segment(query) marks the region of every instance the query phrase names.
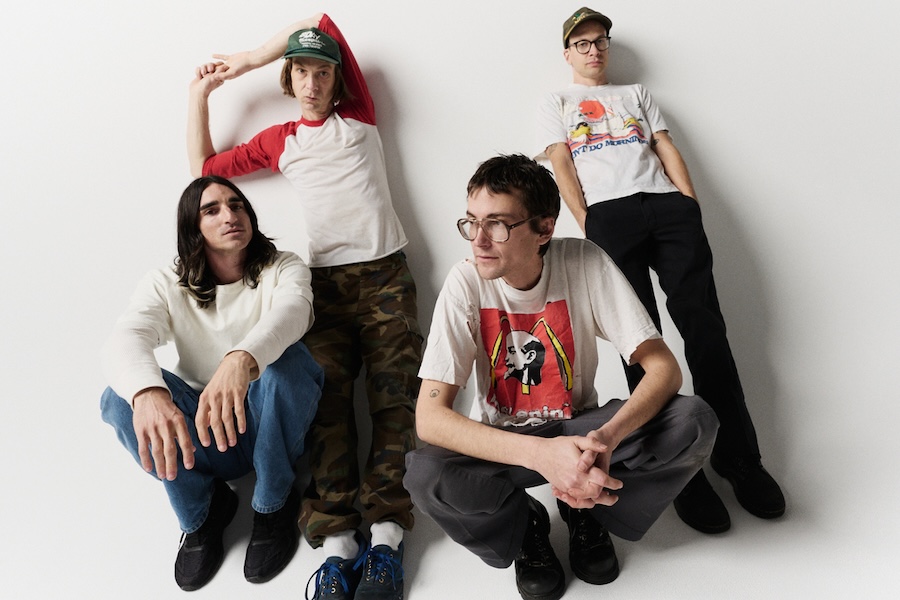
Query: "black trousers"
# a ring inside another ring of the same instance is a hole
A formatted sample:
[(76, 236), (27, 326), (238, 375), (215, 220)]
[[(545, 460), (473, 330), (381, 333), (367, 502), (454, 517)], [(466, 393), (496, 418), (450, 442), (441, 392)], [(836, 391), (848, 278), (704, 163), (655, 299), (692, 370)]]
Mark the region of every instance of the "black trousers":
[[(684, 342), (685, 357), (693, 379), (695, 393), (703, 398), (714, 410), (720, 422), (714, 453), (719, 456), (758, 455), (759, 451), (755, 430), (747, 409), (738, 373), (726, 335), (726, 326), (719, 307), (712, 271), (713, 258), (703, 226), (699, 204), (693, 199), (676, 192), (663, 194), (638, 194), (614, 200), (599, 202), (589, 207), (585, 224), (587, 238), (605, 250), (624, 273), (660, 331), (660, 318), (648, 269), (656, 271), (660, 285), (667, 297), (666, 307)], [(644, 374), (639, 364), (625, 367), (629, 388), (633, 390)]]
[[(529, 513), (527, 488), (545, 484), (546, 480), (538, 473), (522, 467), (484, 461), (431, 445), (407, 453), (404, 483), (418, 509), (432, 518), (453, 540), (467, 548), (492, 567), (505, 568), (512, 563), (522, 544)], [(592, 515), (613, 534), (632, 541), (638, 541), (700, 468), (712, 450), (717, 428), (715, 412), (697, 396), (676, 396), (650, 421), (626, 437), (613, 452), (609, 474), (623, 482), (623, 487), (616, 492), (620, 499), (612, 506), (595, 506)], [(537, 426), (510, 427), (514, 433), (547, 438), (574, 435), (582, 436), (608, 422), (625, 403), (620, 400), (611, 400), (603, 406), (578, 413), (573, 419), (553, 421)]]

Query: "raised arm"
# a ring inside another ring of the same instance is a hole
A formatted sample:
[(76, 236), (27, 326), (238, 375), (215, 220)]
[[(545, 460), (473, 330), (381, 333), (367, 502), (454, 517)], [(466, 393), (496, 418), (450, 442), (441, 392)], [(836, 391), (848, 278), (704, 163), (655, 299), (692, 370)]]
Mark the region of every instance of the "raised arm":
[(239, 52), (232, 54), (213, 54), (212, 56), (221, 61), (221, 66), (212, 75), (220, 81), (231, 79), (235, 78), (247, 72), (266, 65), (282, 57), (287, 48), (289, 36), (296, 31), (319, 26), (324, 13), (318, 13), (309, 17), (296, 22), (281, 30), (259, 47), (253, 50)]
[(617, 498), (601, 490), (621, 488), (621, 482), (610, 477), (607, 472), (592, 465), (583, 466), (580, 459), (586, 451), (596, 457), (607, 449), (598, 439), (578, 436), (564, 436), (548, 438), (518, 434), (475, 421), (454, 411), (452, 407), (459, 388), (449, 384), (425, 379), (421, 386), (416, 409), (417, 433), (423, 441), (479, 459), (524, 467), (540, 473), (554, 488), (570, 490), (594, 490), (590, 493), (596, 500), (592, 503), (613, 504)]
[(216, 70), (216, 65), (210, 63), (197, 68), (189, 89), (189, 101), (187, 125), (187, 148), (191, 175), (196, 178), (202, 176), (203, 165), (208, 158), (216, 153), (212, 143), (209, 125), (208, 97), (212, 91), (223, 83), (210, 75)]
[(560, 142), (547, 147), (546, 153), (550, 160), (559, 190), (562, 197), (582, 231), (585, 232), (585, 222), (587, 211), (587, 207), (583, 192), (571, 154), (566, 143)]
[(662, 163), (665, 173), (681, 193), (696, 200), (697, 198), (685, 161), (666, 130), (652, 133), (651, 147)]

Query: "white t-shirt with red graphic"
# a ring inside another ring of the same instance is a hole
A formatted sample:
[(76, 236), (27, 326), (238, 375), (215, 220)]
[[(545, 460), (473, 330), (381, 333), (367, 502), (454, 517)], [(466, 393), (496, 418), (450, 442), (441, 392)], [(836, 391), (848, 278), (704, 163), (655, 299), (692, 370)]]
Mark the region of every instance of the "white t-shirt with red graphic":
[(561, 238), (551, 240), (538, 284), (526, 292), (507, 285), (502, 278), (487, 281), (479, 276), (474, 263), (466, 259), (452, 268), (438, 297), (419, 377), (464, 387), (475, 365), (475, 397), (482, 422), (492, 425), (522, 425), (571, 418), (575, 412), (598, 405), (598, 396), (594, 385), (598, 362), (597, 337), (610, 341), (626, 361), (642, 342), (661, 337), (627, 280), (604, 251), (587, 240)]
[(638, 193), (665, 193), (678, 191), (665, 173), (661, 162), (649, 144), (652, 133), (669, 129), (646, 88), (639, 84), (591, 86), (573, 84), (564, 91), (547, 95), (539, 107), (538, 118), (538, 159), (546, 158), (544, 151), (548, 146), (563, 142), (568, 145), (585, 198), (587, 206), (603, 201), (625, 197)]

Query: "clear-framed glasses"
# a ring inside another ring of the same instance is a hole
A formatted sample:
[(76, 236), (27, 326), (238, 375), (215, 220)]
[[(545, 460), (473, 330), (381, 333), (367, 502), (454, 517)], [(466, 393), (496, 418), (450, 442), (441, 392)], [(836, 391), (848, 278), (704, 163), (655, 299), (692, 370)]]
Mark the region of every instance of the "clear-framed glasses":
[(458, 220), (457, 225), (459, 232), (464, 239), (468, 241), (473, 241), (477, 235), (477, 231), (479, 227), (483, 230), (488, 238), (495, 243), (502, 243), (509, 240), (511, 230), (530, 221), (541, 217), (541, 215), (536, 215), (526, 219), (509, 225), (497, 219), (483, 219), (465, 218)]
[(592, 40), (580, 40), (574, 43), (570, 43), (570, 47), (574, 47), (579, 54), (588, 54), (592, 45), (596, 46), (598, 51), (602, 51), (607, 50), (610, 46), (610, 42), (611, 38), (608, 36), (602, 36)]

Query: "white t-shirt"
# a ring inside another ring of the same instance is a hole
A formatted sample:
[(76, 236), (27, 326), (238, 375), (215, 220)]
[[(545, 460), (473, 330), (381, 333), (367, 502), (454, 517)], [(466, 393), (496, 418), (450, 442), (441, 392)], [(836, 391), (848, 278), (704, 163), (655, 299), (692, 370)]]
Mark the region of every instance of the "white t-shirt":
[(640, 193), (669, 193), (677, 190), (665, 173), (661, 162), (649, 144), (652, 134), (669, 129), (650, 95), (641, 84), (590, 86), (573, 84), (564, 91), (547, 95), (538, 109), (538, 158), (545, 159), (544, 151), (550, 145), (565, 142), (570, 150), (587, 205)]
[(225, 354), (237, 350), (247, 351), (257, 361), (260, 375), (291, 345), (300, 340), (313, 322), (311, 279), (310, 270), (298, 255), (280, 251), (274, 263), (262, 270), (257, 288), (246, 286), (243, 281), (217, 286), (215, 302), (206, 308), (199, 308), (196, 301), (180, 285), (172, 267), (149, 272), (140, 282), (125, 313), (119, 318), (103, 350), (103, 371), (109, 385), (119, 396), (130, 402), (139, 391), (151, 387), (166, 387), (153, 349), (174, 341), (179, 360), (173, 371), (194, 389), (201, 391), (212, 377)]
[(472, 262), (466, 259), (452, 268), (439, 295), (419, 377), (464, 387), (475, 364), (476, 397), (482, 422), (493, 425), (532, 424), (549, 420), (571, 418), (574, 412), (598, 405), (594, 383), (598, 361), (596, 337), (609, 340), (626, 361), (642, 342), (661, 337), (629, 283), (605, 252), (589, 241), (574, 239), (552, 239), (544, 261), (541, 277), (536, 287), (523, 292), (508, 285), (502, 279), (482, 280)]

